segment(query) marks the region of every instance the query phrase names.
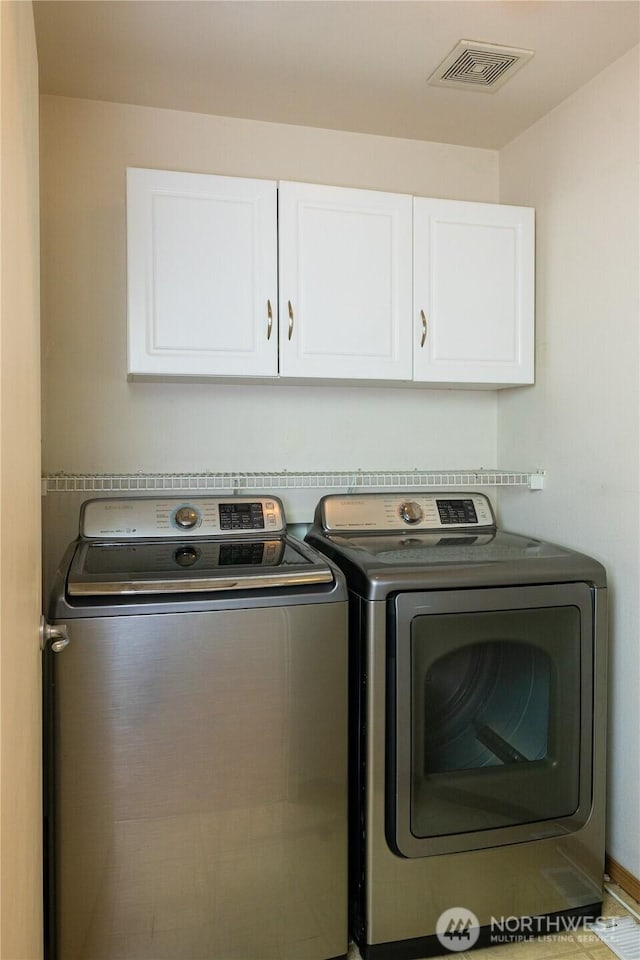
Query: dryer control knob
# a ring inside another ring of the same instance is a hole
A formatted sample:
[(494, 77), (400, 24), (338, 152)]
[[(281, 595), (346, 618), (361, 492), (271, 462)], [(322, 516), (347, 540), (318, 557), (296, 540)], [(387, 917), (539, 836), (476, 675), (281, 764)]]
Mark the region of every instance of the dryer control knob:
[(177, 510), (174, 517), (175, 524), (180, 528), (187, 529), (191, 529), (198, 523), (199, 515), (197, 511), (191, 507), (185, 506)]
[(409, 524), (414, 524), (423, 519), (423, 510), (417, 502), (413, 501), (406, 501), (401, 504), (400, 509), (400, 515), (403, 521)]

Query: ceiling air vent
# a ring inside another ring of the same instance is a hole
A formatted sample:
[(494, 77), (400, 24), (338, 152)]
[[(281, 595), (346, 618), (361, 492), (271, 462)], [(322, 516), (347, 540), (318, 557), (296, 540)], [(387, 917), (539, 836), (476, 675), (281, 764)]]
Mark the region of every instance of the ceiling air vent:
[(534, 51), (481, 42), (461, 40), (434, 72), (428, 81), (431, 85), (462, 89), (466, 88), (486, 92), (493, 92), (500, 87), (534, 55)]

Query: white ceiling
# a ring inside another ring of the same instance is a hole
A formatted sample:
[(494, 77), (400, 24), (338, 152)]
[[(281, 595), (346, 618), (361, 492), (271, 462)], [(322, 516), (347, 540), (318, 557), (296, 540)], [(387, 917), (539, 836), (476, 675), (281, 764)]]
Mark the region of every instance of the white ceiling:
[[(640, 0), (410, 0), (126, 0), (37, 0), (34, 5), (42, 93), (129, 103), (205, 113), (499, 149), (640, 40)], [(534, 49), (535, 57), (495, 93), (433, 88), (426, 83), (430, 74), (461, 38)]]

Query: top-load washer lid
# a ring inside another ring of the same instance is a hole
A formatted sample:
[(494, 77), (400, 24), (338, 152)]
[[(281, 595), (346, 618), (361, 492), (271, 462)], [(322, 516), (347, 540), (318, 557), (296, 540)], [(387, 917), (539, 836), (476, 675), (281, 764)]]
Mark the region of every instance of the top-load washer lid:
[(67, 580), (67, 591), (70, 597), (122, 596), (136, 594), (170, 594), (233, 590), (251, 590), (332, 582), (333, 575), (328, 565), (301, 544), (295, 544), (285, 537), (275, 539), (227, 540), (178, 540), (170, 542), (137, 541), (105, 543), (80, 543), (73, 557)]
[(216, 591), (255, 590), (333, 582), (333, 573), (326, 561), (305, 545), (287, 537), (282, 503), (275, 497), (205, 497), (186, 501), (173, 498), (104, 499), (86, 502), (81, 512), (80, 537), (68, 571), (66, 590), (70, 597), (86, 597), (178, 594)]
[(351, 589), (367, 599), (381, 599), (397, 590), (441, 589), (530, 583), (588, 581), (605, 586), (605, 570), (594, 560), (554, 544), (498, 530), (490, 503), (484, 495), (476, 493), (393, 493), (342, 496), (334, 495), (323, 498), (318, 505), (314, 524), (306, 540), (337, 563), (346, 575)]

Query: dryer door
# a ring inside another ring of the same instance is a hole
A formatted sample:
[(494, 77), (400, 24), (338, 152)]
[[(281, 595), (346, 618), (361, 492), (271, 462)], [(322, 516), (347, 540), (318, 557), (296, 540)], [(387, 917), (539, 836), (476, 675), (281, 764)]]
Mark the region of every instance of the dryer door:
[(391, 603), (392, 623), (389, 655), (387, 837), (394, 851), (406, 857), (417, 857), (503, 845), (569, 833), (584, 824), (591, 810), (592, 778), (593, 649), (594, 637), (592, 589), (586, 584), (560, 585), (400, 594)]

